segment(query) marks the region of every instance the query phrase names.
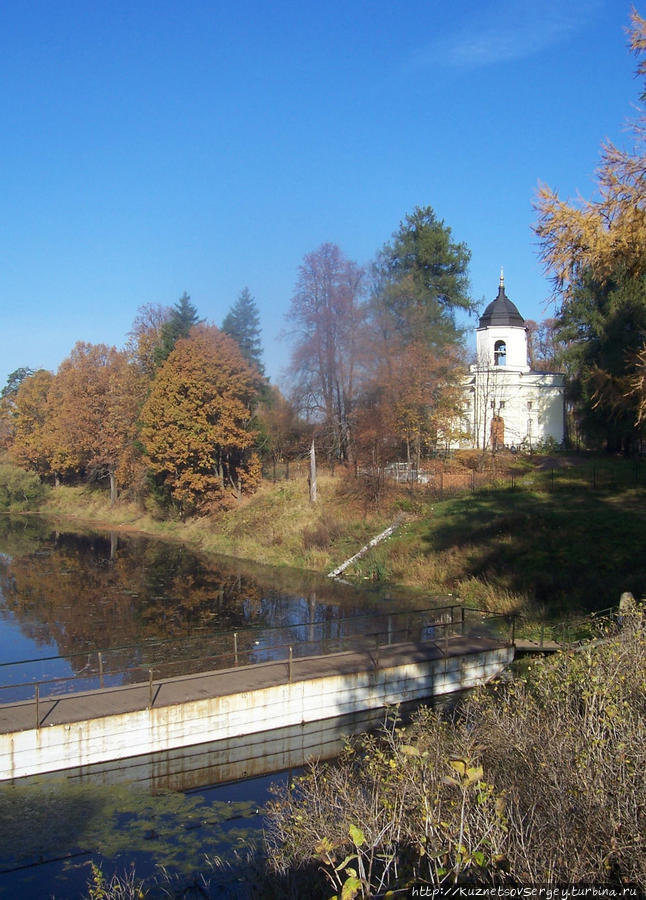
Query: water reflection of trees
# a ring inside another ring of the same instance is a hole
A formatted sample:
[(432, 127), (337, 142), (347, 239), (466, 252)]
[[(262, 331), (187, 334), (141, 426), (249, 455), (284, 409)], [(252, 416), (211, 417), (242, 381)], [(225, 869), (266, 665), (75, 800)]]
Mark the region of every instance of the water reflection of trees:
[(343, 618), (375, 609), (375, 603), (355, 592), (321, 580), (299, 585), (269, 584), (234, 561), (217, 563), (199, 557), (182, 546), (120, 536), (90, 535), (50, 532), (45, 539), (32, 534), (22, 547), (6, 529), (0, 531), (0, 587), (5, 607), (19, 624), (22, 632), (38, 646), (56, 644), (60, 655), (66, 657), (75, 673), (99, 672), (97, 651), (101, 651), (101, 663), (106, 676), (129, 671), (126, 681), (141, 680), (152, 666), (156, 678), (228, 665), (248, 663), (285, 655), (287, 646), (311, 642), (311, 650), (341, 636)]

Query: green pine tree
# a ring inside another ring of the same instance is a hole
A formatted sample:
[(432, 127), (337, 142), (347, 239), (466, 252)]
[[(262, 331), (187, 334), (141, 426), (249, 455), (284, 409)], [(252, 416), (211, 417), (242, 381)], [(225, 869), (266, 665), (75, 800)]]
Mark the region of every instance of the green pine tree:
[(260, 335), (259, 315), (255, 301), (247, 287), (245, 287), (223, 321), (222, 330), (233, 338), (237, 343), (243, 356), (260, 374), (264, 376), (264, 366), (262, 360), (262, 347)]
[(201, 321), (198, 316), (196, 307), (190, 301), (190, 296), (185, 292), (172, 309), (169, 319), (162, 327), (161, 341), (154, 353), (154, 361), (156, 366), (160, 366), (169, 356), (180, 338), (187, 337), (192, 327)]

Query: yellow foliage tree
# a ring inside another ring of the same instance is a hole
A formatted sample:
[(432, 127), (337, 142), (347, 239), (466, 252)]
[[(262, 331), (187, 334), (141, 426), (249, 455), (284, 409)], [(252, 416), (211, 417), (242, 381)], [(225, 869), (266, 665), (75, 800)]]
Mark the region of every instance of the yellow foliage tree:
[[(640, 434), (639, 424), (646, 416), (646, 348), (643, 337), (646, 324), (646, 117), (642, 112), (631, 127), (633, 146), (625, 151), (608, 142), (604, 144), (597, 176), (598, 194), (593, 200), (563, 201), (547, 185), (540, 188), (536, 204), (538, 219), (535, 228), (541, 244), (540, 254), (561, 301), (557, 321), (557, 333), (563, 345), (563, 358), (571, 373), (571, 394), (578, 399), (578, 417), (588, 437), (604, 440), (607, 448), (630, 452)], [(646, 77), (646, 21), (633, 10), (629, 32), (631, 50), (639, 57), (638, 74)]]
[[(538, 220), (535, 230), (541, 241), (541, 257), (554, 279), (558, 290), (567, 303), (583, 276), (589, 274), (602, 283), (612, 277), (619, 264), (627, 276), (642, 276), (646, 268), (646, 117), (642, 112), (632, 127), (634, 146), (630, 151), (620, 149), (609, 142), (603, 145), (601, 164), (598, 171), (598, 199), (581, 200), (577, 203), (561, 200), (556, 192), (544, 185), (540, 188), (537, 202)], [(631, 19), (630, 46), (633, 52), (641, 56), (646, 50), (646, 20), (633, 11)], [(641, 60), (637, 74), (646, 75), (646, 61)]]
[(259, 461), (253, 452), (254, 434), (250, 428), (251, 406), (254, 395), (254, 373), (244, 359), (235, 341), (215, 327), (201, 324), (192, 328), (188, 338), (180, 339), (158, 372), (141, 415), (142, 426), (141, 437), (152, 470), (177, 504), (183, 515), (194, 512), (206, 514), (231, 504), (244, 493), (253, 492), (260, 479)]
[(95, 345), (79, 342), (59, 368), (48, 395), (46, 424), (44, 440), (52, 471), (56, 473), (82, 473), (91, 478), (109, 478), (112, 503), (116, 500), (118, 473), (127, 471), (127, 464), (136, 438), (137, 417), (143, 401), (145, 380), (139, 370), (131, 363), (127, 354), (102, 344)]
[(47, 370), (38, 370), (21, 383), (14, 398), (11, 410), (12, 436), (10, 450), (11, 457), (20, 465), (44, 475), (50, 473), (50, 461), (46, 437), (48, 412), (47, 405), (48, 395), (55, 376)]

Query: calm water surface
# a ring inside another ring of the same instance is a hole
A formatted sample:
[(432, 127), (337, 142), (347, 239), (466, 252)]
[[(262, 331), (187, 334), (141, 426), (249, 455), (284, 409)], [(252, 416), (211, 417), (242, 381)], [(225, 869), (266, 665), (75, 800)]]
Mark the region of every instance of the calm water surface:
[[(240, 664), (284, 656), (290, 643), (299, 652), (334, 649), (341, 638), (386, 620), (389, 610), (415, 605), (405, 597), (334, 582), (296, 572), (259, 567), (226, 558), (203, 558), (179, 545), (130, 536), (62, 531), (38, 519), (0, 517), (0, 703), (33, 695), (33, 682), (55, 679), (46, 690), (57, 692), (145, 680), (151, 667), (156, 678), (234, 664), (234, 652)], [(228, 785), (208, 786), (194, 793), (153, 795), (127, 784), (110, 788), (46, 778), (40, 783), (0, 787), (0, 895), (28, 898), (81, 896), (89, 875), (89, 860), (102, 860), (106, 874), (127, 869), (133, 862), (142, 877), (160, 864), (185, 873), (202, 867), (205, 853), (227, 856), (258, 834), (260, 807), (265, 803), (269, 784), (285, 775)]]

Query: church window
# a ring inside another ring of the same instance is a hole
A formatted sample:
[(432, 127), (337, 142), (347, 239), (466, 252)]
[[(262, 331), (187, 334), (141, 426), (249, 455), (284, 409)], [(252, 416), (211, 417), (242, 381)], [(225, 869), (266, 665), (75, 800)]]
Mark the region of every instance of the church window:
[(494, 349), (494, 365), (498, 366), (502, 366), (506, 364), (506, 344), (504, 340), (499, 340), (495, 342)]

